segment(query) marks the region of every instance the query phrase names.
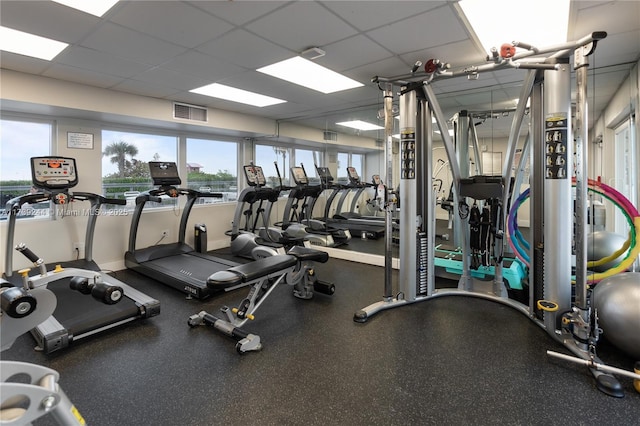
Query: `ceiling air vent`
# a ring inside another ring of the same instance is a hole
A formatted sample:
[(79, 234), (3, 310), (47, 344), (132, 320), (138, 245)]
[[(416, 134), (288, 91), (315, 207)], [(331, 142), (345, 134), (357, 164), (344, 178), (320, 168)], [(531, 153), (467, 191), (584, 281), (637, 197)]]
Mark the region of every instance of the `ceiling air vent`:
[(174, 103), (174, 118), (181, 119), (197, 121), (202, 122), (207, 122), (207, 108), (193, 105), (178, 103)]
[(326, 141), (337, 141), (337, 132), (331, 131), (324, 131), (323, 134), (323, 139)]

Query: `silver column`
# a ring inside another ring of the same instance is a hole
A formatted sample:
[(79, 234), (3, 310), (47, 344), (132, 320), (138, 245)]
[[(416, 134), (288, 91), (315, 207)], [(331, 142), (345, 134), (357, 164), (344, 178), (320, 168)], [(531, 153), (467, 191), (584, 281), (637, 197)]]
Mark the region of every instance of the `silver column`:
[[(570, 68), (567, 60), (560, 59), (560, 68), (556, 71), (545, 71), (544, 98), (544, 118), (545, 122), (544, 139), (545, 154), (544, 189), (544, 299), (556, 303), (561, 311), (571, 308), (571, 282), (573, 211), (571, 176), (572, 172), (572, 152), (570, 74)], [(543, 320), (548, 331), (556, 329), (556, 312), (545, 312)]]
[[(576, 204), (575, 219), (576, 227), (575, 238), (576, 266), (575, 302), (580, 319), (574, 326), (574, 332), (583, 342), (590, 336), (590, 310), (587, 304), (587, 242), (586, 233), (588, 228), (587, 219), (588, 157), (588, 127), (587, 78), (588, 63), (585, 54), (589, 52), (588, 48), (580, 47), (574, 51), (574, 66), (576, 73), (577, 97), (576, 96), (575, 139), (576, 161), (575, 167), (576, 175)], [(580, 341), (580, 345), (583, 350), (588, 350), (587, 345)]]
[[(459, 166), (460, 174), (460, 178), (465, 178), (469, 177), (469, 125), (470, 121), (467, 110), (462, 110), (458, 115), (456, 131), (456, 139), (455, 143), (456, 153), (456, 159)], [(453, 219), (453, 242), (456, 247), (460, 247), (464, 250), (465, 241), (464, 234), (468, 232), (467, 221), (461, 218), (457, 213), (458, 205), (454, 206), (455, 213)], [(461, 197), (460, 201), (464, 201), (465, 197)]]
[(399, 289), (405, 296), (405, 300), (414, 300), (416, 296), (416, 281), (417, 261), (416, 256), (417, 230), (420, 225), (416, 213), (417, 209), (416, 162), (416, 131), (417, 99), (415, 90), (410, 90), (400, 95), (400, 193), (401, 205), (399, 217), (400, 225), (399, 258), (400, 256)]
[(393, 87), (390, 83), (386, 83), (384, 92), (385, 130), (385, 157), (386, 163), (387, 201), (385, 204), (385, 275), (384, 298), (385, 302), (391, 300), (393, 296), (392, 265), (393, 216), (393, 212), (395, 209), (395, 204), (389, 195), (391, 190), (393, 190), (393, 183), (392, 179), (393, 173), (393, 143), (392, 139), (393, 127)]

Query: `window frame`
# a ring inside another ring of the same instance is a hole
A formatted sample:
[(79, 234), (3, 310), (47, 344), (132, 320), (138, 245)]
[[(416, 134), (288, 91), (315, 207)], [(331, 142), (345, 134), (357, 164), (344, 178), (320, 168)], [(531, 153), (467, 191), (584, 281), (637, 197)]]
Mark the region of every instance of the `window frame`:
[[(55, 155), (57, 144), (57, 132), (56, 119), (49, 117), (36, 115), (7, 112), (3, 111), (0, 120), (5, 121), (33, 124), (44, 124), (49, 126), (49, 136), (47, 153), (38, 155)], [(46, 207), (36, 209), (39, 214), (29, 215), (17, 215), (16, 219), (25, 220), (54, 220), (56, 217), (53, 210), (53, 204), (49, 201)], [(5, 208), (6, 202), (2, 202), (0, 208), (1, 214), (0, 221), (5, 221), (8, 216)], [(28, 184), (29, 188), (23, 194), (27, 194), (34, 185)], [(36, 153), (32, 153), (28, 155), (30, 159)], [(3, 186), (0, 185), (0, 193), (1, 195)], [(7, 202), (15, 197), (12, 197), (6, 200)], [(38, 203), (44, 206), (46, 203)], [(2, 182), (1, 177), (0, 182)]]

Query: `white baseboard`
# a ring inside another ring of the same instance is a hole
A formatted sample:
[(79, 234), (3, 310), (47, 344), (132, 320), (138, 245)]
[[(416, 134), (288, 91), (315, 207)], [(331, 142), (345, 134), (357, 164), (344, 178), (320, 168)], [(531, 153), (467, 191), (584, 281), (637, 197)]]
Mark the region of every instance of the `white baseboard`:
[[(356, 262), (377, 266), (384, 266), (385, 262), (385, 256), (351, 251), (338, 248), (331, 248), (327, 247), (313, 246), (313, 248), (327, 252), (330, 256), (332, 258)], [(399, 269), (399, 259), (393, 258), (392, 264), (394, 269)]]

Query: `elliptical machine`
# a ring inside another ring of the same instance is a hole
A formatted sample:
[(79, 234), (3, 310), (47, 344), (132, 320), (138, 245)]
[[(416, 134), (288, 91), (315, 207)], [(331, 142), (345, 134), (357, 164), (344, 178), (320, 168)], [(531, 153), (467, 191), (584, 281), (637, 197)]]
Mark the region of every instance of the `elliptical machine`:
[[(280, 229), (270, 226), (269, 221), (273, 204), (277, 202), (280, 192), (280, 188), (270, 188), (266, 186), (266, 180), (262, 167), (251, 164), (243, 167), (248, 186), (243, 190), (238, 198), (231, 231), (229, 233), (231, 240), (230, 248), (233, 255), (255, 260), (280, 254), (285, 254), (288, 249), (296, 245), (310, 246), (308, 242), (303, 238), (290, 239)], [(263, 207), (265, 201), (267, 205)]]
[(308, 177), (302, 163), (301, 166), (291, 167), (291, 174), (296, 184), (290, 191), (283, 215), (282, 229), (289, 238), (307, 238), (312, 245), (328, 247), (336, 247), (348, 243), (351, 239), (351, 232), (347, 229), (328, 226), (323, 220), (314, 219), (312, 214), (315, 204), (319, 196), (325, 188), (321, 185), (315, 186), (310, 186)]

